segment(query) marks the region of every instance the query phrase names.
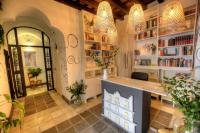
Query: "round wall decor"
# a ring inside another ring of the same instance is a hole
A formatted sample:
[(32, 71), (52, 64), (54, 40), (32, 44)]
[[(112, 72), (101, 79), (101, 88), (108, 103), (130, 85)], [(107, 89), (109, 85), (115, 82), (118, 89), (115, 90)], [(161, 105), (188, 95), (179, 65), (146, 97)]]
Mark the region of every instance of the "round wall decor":
[(68, 34), (67, 39), (68, 44), (67, 48), (69, 46), (73, 48), (76, 48), (78, 45), (78, 37), (76, 35), (72, 34)]

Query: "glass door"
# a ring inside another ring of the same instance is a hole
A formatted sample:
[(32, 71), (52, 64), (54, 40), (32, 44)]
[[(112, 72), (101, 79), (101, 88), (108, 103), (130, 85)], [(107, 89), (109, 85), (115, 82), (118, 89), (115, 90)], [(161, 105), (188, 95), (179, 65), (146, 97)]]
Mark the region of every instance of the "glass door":
[(49, 47), (45, 47), (44, 50), (44, 54), (45, 66), (46, 72), (47, 86), (48, 90), (53, 90), (54, 88), (53, 76), (52, 63), (51, 56), (51, 52)]
[(18, 98), (19, 97), (26, 96), (26, 93), (25, 82), (23, 68), (23, 63), (21, 57), (21, 48), (16, 46), (9, 46), (9, 52), (11, 53), (10, 57), (11, 55), (11, 61), (12, 71), (14, 84), (15, 92)]

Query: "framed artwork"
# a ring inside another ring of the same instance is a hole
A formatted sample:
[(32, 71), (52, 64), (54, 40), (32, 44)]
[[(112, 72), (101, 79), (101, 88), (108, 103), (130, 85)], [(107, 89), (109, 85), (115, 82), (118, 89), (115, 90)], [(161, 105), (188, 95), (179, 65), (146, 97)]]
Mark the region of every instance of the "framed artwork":
[(34, 51), (24, 51), (24, 54), (25, 66), (30, 67), (36, 67), (36, 52)]

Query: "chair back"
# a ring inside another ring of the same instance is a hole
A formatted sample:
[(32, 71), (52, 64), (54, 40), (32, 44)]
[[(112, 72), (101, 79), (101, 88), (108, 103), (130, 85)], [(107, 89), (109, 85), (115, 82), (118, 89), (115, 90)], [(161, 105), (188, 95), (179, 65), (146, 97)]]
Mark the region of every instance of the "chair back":
[(148, 81), (148, 74), (143, 72), (133, 72), (131, 76), (132, 79), (136, 79), (141, 80)]

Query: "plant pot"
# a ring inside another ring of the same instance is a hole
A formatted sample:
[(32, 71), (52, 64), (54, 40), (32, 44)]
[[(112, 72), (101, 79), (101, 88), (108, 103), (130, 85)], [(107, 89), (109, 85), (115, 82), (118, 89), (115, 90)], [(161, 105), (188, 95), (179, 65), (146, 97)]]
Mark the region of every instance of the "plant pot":
[(102, 78), (105, 80), (108, 79), (108, 69), (103, 69), (103, 74)]
[(82, 104), (82, 100), (81, 97), (76, 97), (78, 98), (74, 99), (73, 103), (76, 105), (78, 105)]

